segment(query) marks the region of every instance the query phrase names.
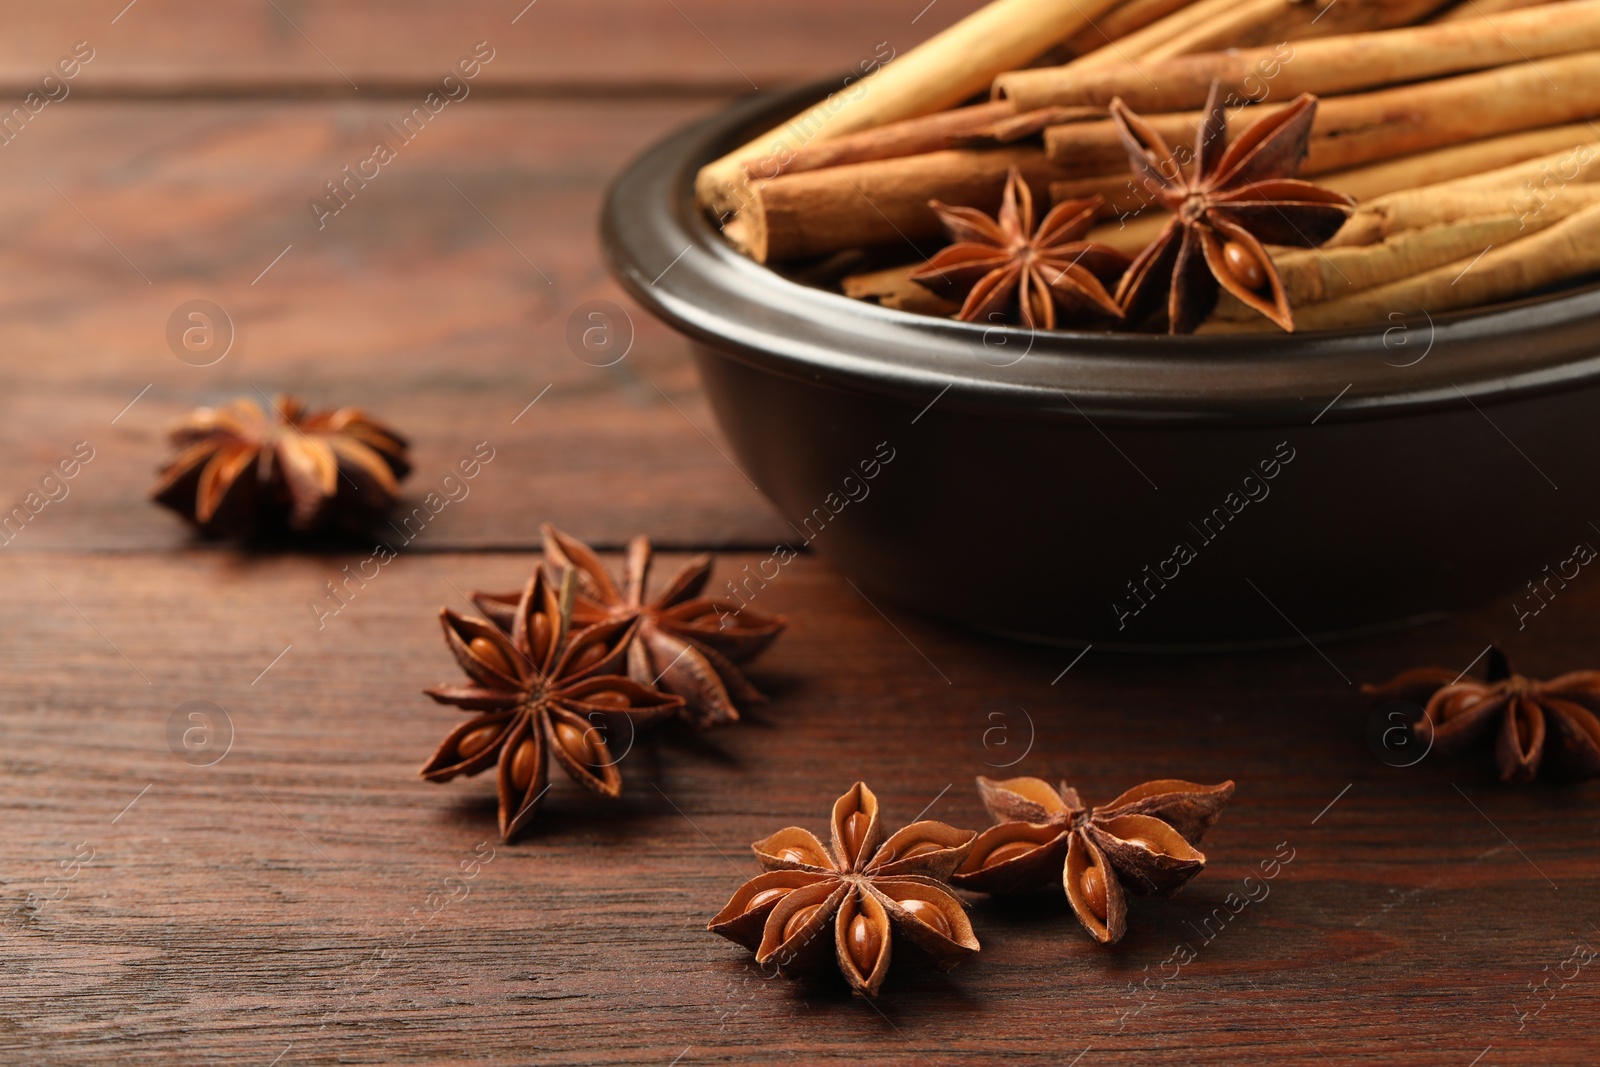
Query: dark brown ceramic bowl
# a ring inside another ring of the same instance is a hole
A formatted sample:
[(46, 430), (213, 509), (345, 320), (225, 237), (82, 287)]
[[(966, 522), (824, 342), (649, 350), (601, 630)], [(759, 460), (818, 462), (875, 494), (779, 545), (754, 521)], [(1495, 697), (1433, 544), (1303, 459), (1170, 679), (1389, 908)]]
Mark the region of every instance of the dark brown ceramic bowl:
[(646, 153), (613, 186), (603, 215), (603, 243), (618, 279), (647, 308), (693, 340), (703, 384), (742, 467), (794, 526), (791, 548), (812, 547), (865, 589), (969, 626), (1030, 639), (1111, 647), (1206, 649), (1318, 639), (1420, 621), (1501, 596), (1507, 632), (1539, 605), (1526, 583), (1576, 569), (1574, 545), (1600, 541), (1600, 386), (1600, 289), (1594, 287), (1466, 315), (1433, 316), (1418, 308), (1397, 308), (1389, 329), (1296, 335), (1182, 338), (992, 329), (889, 310), (790, 282), (733, 251), (693, 203), (695, 170), (804, 103), (794, 96), (754, 99), (675, 135)]

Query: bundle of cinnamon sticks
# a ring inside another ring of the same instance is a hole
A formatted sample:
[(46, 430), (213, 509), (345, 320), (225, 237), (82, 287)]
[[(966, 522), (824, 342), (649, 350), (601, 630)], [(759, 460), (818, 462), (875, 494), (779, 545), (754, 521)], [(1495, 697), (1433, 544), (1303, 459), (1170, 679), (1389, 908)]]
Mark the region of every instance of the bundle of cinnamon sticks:
[[(998, 0), (700, 172), (696, 193), (731, 242), (755, 259), (859, 298), (930, 314), (953, 314), (950, 301), (911, 278), (950, 238), (933, 203), (997, 215), (1010, 173), (1017, 171), (1039, 205), (1096, 202), (1101, 223), (1085, 238), (1136, 260), (1172, 217), (1129, 166), (1128, 138), (1108, 110), (1117, 99), (1169, 144), (1193, 143), (1214, 86), (1227, 106), (1227, 134), (1237, 141), (1308, 93), (1319, 98), (1297, 174), (1358, 203), (1342, 229), (1322, 248), (1265, 247), (1301, 330), (1389, 325), (1392, 314), (1479, 308), (1600, 275), (1600, 121), (1600, 0)], [(1201, 330), (1226, 332), (1279, 327), (1225, 292)]]

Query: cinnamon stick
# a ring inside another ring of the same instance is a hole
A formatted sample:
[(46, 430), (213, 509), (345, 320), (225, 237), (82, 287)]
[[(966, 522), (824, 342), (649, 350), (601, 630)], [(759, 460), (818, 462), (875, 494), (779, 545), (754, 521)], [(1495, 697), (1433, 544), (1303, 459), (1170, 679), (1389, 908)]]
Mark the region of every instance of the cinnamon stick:
[(1124, 218), (1133, 216), (1152, 206), (1150, 196), (1142, 191), (1129, 173), (1122, 173), (1089, 178), (1077, 178), (1051, 182), (1049, 188), (1052, 203), (1100, 197), (1103, 202), (1100, 212), (1101, 218)]
[(1338, 0), (1326, 4), (1312, 0), (1199, 0), (1167, 17), (1073, 62), (1070, 66), (1084, 71), (1133, 62), (1138, 63), (1216, 49), (1253, 47), (1285, 41), (1404, 26), (1439, 8), (1445, 0)]
[[(1319, 179), (1319, 184), (1356, 197), (1366, 206), (1375, 198), (1432, 184), (1439, 191), (1458, 185), (1480, 188), (1499, 186), (1517, 187), (1527, 210), (1531, 210), (1568, 182), (1600, 181), (1600, 143), (1589, 144), (1579, 139), (1595, 132), (1587, 123), (1511, 135), (1410, 156), (1395, 161), (1329, 174)], [(1092, 188), (1115, 206), (1118, 217), (1096, 228), (1087, 238), (1134, 256), (1157, 236), (1169, 216), (1157, 209), (1129, 217), (1141, 198), (1125, 183), (1094, 186), (1103, 179), (1073, 179), (1052, 184), (1052, 195), (1059, 187), (1067, 200), (1078, 195), (1071, 190)], [(1348, 222), (1332, 244), (1354, 235), (1357, 230)], [(1535, 154), (1552, 144), (1569, 146), (1541, 155)]]
[(1241, 0), (1223, 17), (1207, 21), (1147, 52), (1145, 59), (1150, 61), (1203, 52), (1407, 26), (1441, 8), (1448, 0), (1337, 0), (1331, 4), (1311, 0)]
[(1015, 114), (1006, 102), (989, 102), (893, 123), (836, 139), (809, 144), (793, 153), (767, 177), (776, 177), (854, 163), (911, 156), (947, 149), (1009, 144), (1041, 134), (1047, 127), (1107, 117), (1105, 108), (1050, 106)]
[[(1093, 176), (1127, 168), (1128, 156), (1114, 123), (1108, 119), (1048, 128), (1043, 134), (1046, 153), (1073, 176)], [(1171, 146), (1192, 145), (1201, 115), (1197, 111), (1143, 115), (1144, 120)], [(1251, 108), (1237, 108), (1229, 110), (1229, 131), (1234, 137), (1255, 121), (1282, 108), (1283, 104), (1266, 104)], [(1323, 121), (1324, 104), (1319, 106), (1318, 121)]]
[(940, 222), (928, 203), (932, 199), (975, 207), (993, 213), (998, 207), (1009, 168), (1016, 165), (1033, 188), (1042, 191), (1064, 174), (1040, 149), (1031, 146), (978, 150), (950, 150), (897, 159), (865, 162), (752, 182), (746, 210), (724, 228), (725, 235), (759, 263), (824, 254), (846, 248), (893, 242), (911, 242), (943, 233)]
[(1600, 186), (1574, 183), (1541, 201), (1531, 203), (1518, 198), (1515, 187), (1486, 185), (1435, 186), (1389, 194), (1361, 205), (1325, 248), (1364, 246), (1382, 242), (1394, 234), (1490, 217), (1508, 217), (1519, 230), (1538, 228), (1600, 201)]
[[(1319, 104), (1303, 174), (1318, 174), (1498, 134), (1564, 123), (1600, 114), (1600, 51), (1588, 51), (1403, 87), (1328, 99)], [(1074, 177), (1111, 171), (1126, 156), (1113, 123), (1108, 120), (1053, 127), (1045, 133), (1046, 151)], [(1144, 116), (1171, 144), (1192, 139), (1199, 113)], [(1233, 137), (1281, 105), (1268, 104), (1235, 110), (1229, 117)]]
[[(1600, 142), (1581, 141), (1569, 147), (1493, 170), (1440, 183), (1437, 187), (1443, 189), (1465, 186), (1483, 187), (1515, 187), (1522, 194), (1547, 199), (1569, 184), (1600, 181)], [(1581, 124), (1579, 128), (1581, 136), (1592, 136), (1596, 131), (1592, 124)]]
[[(1346, 226), (1373, 240), (1368, 243), (1343, 242), (1318, 249), (1273, 249), (1272, 257), (1293, 308), (1340, 298), (1416, 275), (1537, 232), (1600, 203), (1600, 186), (1577, 186), (1536, 214), (1526, 214), (1510, 203), (1504, 192), (1486, 195), (1458, 194), (1446, 208), (1388, 211), (1375, 205), (1361, 210)], [(1259, 317), (1258, 311), (1224, 293), (1213, 316), (1221, 321), (1250, 321)], [(1375, 214), (1380, 227), (1366, 226)]]
[(910, 279), (911, 274), (923, 266), (921, 262), (845, 277), (842, 282), (842, 291), (848, 297), (875, 302), (884, 307), (933, 315), (954, 315), (961, 305), (946, 300)]
[(1105, 245), (1130, 256), (1135, 256), (1156, 239), (1172, 217), (1165, 210), (1151, 210), (1132, 217), (1119, 217), (1103, 223), (1090, 232), (1086, 240)]
[[(1506, 135), (1411, 155), (1399, 159), (1347, 169), (1317, 177), (1318, 184), (1364, 201), (1390, 193), (1466, 178), (1504, 167), (1507, 175), (1516, 174), (1518, 183), (1540, 177), (1532, 171), (1512, 166), (1526, 161), (1553, 166), (1596, 130), (1585, 122)], [(1153, 197), (1142, 190), (1127, 169), (1116, 173), (1086, 178), (1081, 177), (1051, 182), (1050, 190), (1053, 203), (1098, 195), (1104, 200), (1103, 217), (1122, 219), (1124, 223), (1154, 207)], [(1154, 230), (1141, 228), (1135, 241), (1154, 236)], [(1101, 240), (1108, 228), (1097, 230), (1095, 240)], [(1122, 242), (1112, 242), (1114, 246), (1127, 251)]]
[(1321, 176), (1317, 182), (1363, 201), (1392, 192), (1481, 175), (1503, 168), (1510, 168), (1518, 174), (1515, 184), (1523, 182), (1522, 171), (1512, 166), (1532, 159), (1536, 164), (1553, 153), (1558, 157), (1551, 165), (1558, 164), (1562, 157), (1595, 136), (1595, 128), (1587, 123), (1577, 123), (1514, 133), (1429, 151)]
[(1552, 2), (1552, 0), (1460, 0), (1431, 18), (1431, 22), (1459, 21), (1479, 17), (1486, 14), (1492, 14), (1538, 6)]
[(1590, 206), (1541, 231), (1423, 273), (1343, 298), (1296, 310), (1296, 329), (1343, 329), (1367, 326), (1393, 326), (1392, 316), (1436, 315), (1453, 310), (1480, 307), (1516, 298), (1555, 285), (1600, 272), (1600, 205)]
[(991, 102), (903, 120), (845, 136), (813, 142), (796, 149), (785, 159), (771, 161), (762, 177), (771, 177), (872, 160), (920, 154), (954, 147), (958, 137), (969, 136), (1017, 113), (1014, 108)]
[(1324, 97), (1600, 48), (1600, 0), (1570, 0), (1529, 10), (1459, 22), (1332, 37), (1294, 44), (1182, 56), (1159, 62), (1126, 63), (1085, 72), (1072, 65), (1010, 72), (997, 77), (993, 90), (1022, 112), (1053, 105), (1105, 106), (1118, 97), (1140, 113), (1181, 111), (1203, 108), (1212, 82), (1220, 82), (1225, 98), (1252, 103), (1271, 97), (1283, 101), (1306, 91)]
[(773, 173), (769, 168), (803, 145), (950, 108), (988, 88), (996, 74), (1025, 66), (1058, 43), (1076, 34), (1116, 4), (1117, 0), (996, 0), (898, 58), (894, 58), (830, 95), (826, 100), (701, 169), (696, 179), (696, 192), (702, 206), (723, 214), (739, 210), (747, 189), (747, 164), (755, 160), (757, 176)]
[(1131, 62), (1139, 62), (1155, 49), (1198, 26), (1224, 16), (1237, 4), (1239, 0), (1198, 0), (1117, 41), (1108, 43), (1067, 65), (1076, 70), (1085, 71)]
[(1194, 0), (1126, 0), (1087, 27), (1067, 42), (1067, 50), (1076, 56), (1083, 56), (1113, 42), (1119, 41), (1189, 5)]
[[(1297, 320), (1302, 308), (1406, 278), (1481, 252), (1486, 248), (1522, 237), (1525, 232), (1512, 215), (1501, 215), (1397, 233), (1376, 244), (1323, 249), (1276, 249), (1271, 255)], [(1215, 322), (1251, 322), (1261, 318), (1260, 312), (1224, 291), (1212, 316)]]
[(989, 143), (1005, 144), (1040, 135), (1046, 128), (1078, 122), (1104, 119), (1107, 114), (1106, 109), (1098, 107), (1048, 106), (1014, 114), (955, 139), (959, 146), (971, 147)]

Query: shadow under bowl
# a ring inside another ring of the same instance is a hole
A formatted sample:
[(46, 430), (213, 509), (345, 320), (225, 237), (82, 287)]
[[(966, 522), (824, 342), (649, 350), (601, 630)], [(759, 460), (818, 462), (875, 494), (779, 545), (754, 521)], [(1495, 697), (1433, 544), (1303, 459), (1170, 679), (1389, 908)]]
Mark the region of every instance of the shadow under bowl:
[(866, 591), (984, 631), (1033, 640), (1110, 648), (1196, 650), (1265, 646), (1342, 636), (1422, 621), (1502, 596), (1509, 631), (1539, 604), (1526, 585), (1581, 567), (1600, 531), (1592, 522), (1600, 477), (1600, 286), (1470, 313), (1430, 316), (1425, 308), (1397, 307), (1388, 323), (1365, 330), (1279, 335), (1180, 337), (996, 329), (890, 310), (789, 281), (733, 250), (694, 202), (696, 170), (792, 112), (816, 93), (754, 98), (667, 138), (635, 162), (608, 192), (602, 240), (615, 276), (642, 305), (692, 340), (703, 387), (744, 471), (789, 521), (794, 536), (755, 572), (773, 576), (788, 549), (813, 548)]

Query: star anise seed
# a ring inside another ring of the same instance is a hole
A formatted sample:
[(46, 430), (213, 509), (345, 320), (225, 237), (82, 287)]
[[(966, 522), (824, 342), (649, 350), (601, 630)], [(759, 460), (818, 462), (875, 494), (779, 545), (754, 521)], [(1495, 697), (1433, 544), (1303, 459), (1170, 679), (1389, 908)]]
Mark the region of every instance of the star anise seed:
[(508, 841), (530, 822), (548, 786), (548, 761), (553, 758), (572, 779), (598, 795), (618, 797), (623, 783), (608, 741), (612, 721), (626, 718), (634, 729), (675, 713), (683, 702), (618, 674), (636, 623), (615, 620), (577, 629), (572, 622), (575, 579), (565, 580), (559, 597), (550, 590), (543, 566), (536, 568), (516, 604), (508, 634), (495, 624), (445, 609), (440, 613), (446, 643), (471, 681), (465, 685), (442, 685), (424, 691), (436, 701), (480, 713), (451, 731), (419, 773), (428, 781), (442, 782), (497, 766), (500, 830)]
[(1491, 646), (1485, 681), (1443, 668), (1417, 668), (1379, 685), (1363, 685), (1362, 692), (1374, 701), (1407, 700), (1424, 705), (1424, 721), (1441, 752), (1459, 751), (1492, 738), (1499, 777), (1505, 783), (1526, 783), (1541, 777), (1557, 780), (1583, 780), (1600, 776), (1600, 671), (1575, 671), (1543, 682), (1516, 674), (1502, 650)]
[(1135, 176), (1173, 216), (1158, 238), (1142, 251), (1122, 278), (1116, 295), (1129, 324), (1137, 327), (1163, 310), (1169, 334), (1190, 333), (1215, 309), (1220, 286), (1286, 330), (1294, 330), (1292, 312), (1280, 277), (1265, 244), (1315, 248), (1334, 236), (1355, 207), (1354, 199), (1294, 177), (1305, 157), (1318, 99), (1305, 93), (1280, 111), (1254, 122), (1230, 145), (1219, 85), (1213, 82), (1191, 160), (1179, 160), (1157, 131), (1116, 98), (1110, 108)]
[(1114, 249), (1080, 239), (1094, 226), (1102, 198), (1071, 200), (1056, 205), (1035, 228), (1032, 193), (1017, 167), (1011, 168), (997, 219), (975, 209), (930, 202), (955, 243), (945, 247), (911, 275), (913, 280), (948, 299), (964, 301), (957, 318), (973, 323), (1016, 322), (1026, 327), (1053, 330), (1059, 325), (1107, 324), (1121, 319), (1121, 307), (1107, 290), (1129, 266), (1129, 258)]
[[(553, 573), (574, 570), (578, 587), (573, 619), (579, 626), (605, 622), (637, 623), (627, 647), (627, 670), (634, 680), (681, 697), (685, 701), (679, 715), (700, 729), (738, 720), (738, 708), (766, 700), (736, 666), (760, 654), (786, 627), (786, 618), (759, 613), (740, 603), (701, 596), (712, 572), (712, 556), (703, 553), (690, 560), (647, 602), (646, 589), (653, 551), (645, 535), (636, 536), (627, 546), (621, 582), (615, 582), (597, 555), (584, 543), (547, 524), (542, 526), (547, 564)], [(473, 593), (473, 600), (486, 616), (507, 629), (517, 594)]]
[(979, 834), (964, 862), (950, 881), (959, 888), (998, 894), (1028, 893), (1060, 878), (1073, 910), (1086, 930), (1100, 943), (1118, 942), (1126, 930), (1125, 891), (1141, 895), (1171, 896), (1205, 868), (1206, 858), (1196, 847), (1235, 789), (1232, 781), (1209, 787), (1179, 780), (1157, 780), (1134, 787), (1106, 805), (1088, 809), (1075, 790), (1062, 782), (1058, 789), (1037, 778), (1023, 777), (998, 782), (980, 776), (977, 781), (983, 803), (998, 824)]
[(949, 969), (980, 949), (961, 901), (947, 890), (951, 874), (966, 857), (975, 835), (935, 821), (919, 821), (884, 838), (875, 795), (859, 781), (833, 806), (831, 849), (802, 827), (789, 827), (751, 846), (765, 872), (740, 886), (727, 905), (709, 923), (707, 928), (756, 952), (757, 963), (791, 975), (823, 967), (832, 959), (855, 991), (869, 997), (876, 996), (887, 974), (894, 945), (907, 942), (941, 969)]
[(398, 496), (398, 482), (410, 472), (407, 440), (355, 407), (309, 413), (301, 400), (281, 395), (273, 400), (271, 417), (251, 398), (239, 398), (219, 408), (200, 408), (176, 423), (170, 432), (171, 443), (181, 451), (163, 467), (151, 498), (191, 520), (206, 534), (245, 535), (282, 526), (299, 534), (333, 527), (357, 531), (387, 510)]

